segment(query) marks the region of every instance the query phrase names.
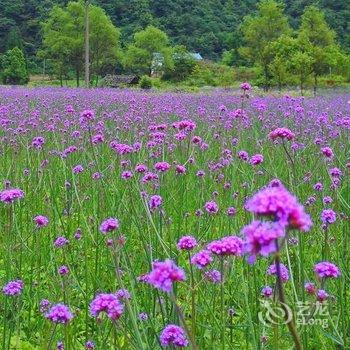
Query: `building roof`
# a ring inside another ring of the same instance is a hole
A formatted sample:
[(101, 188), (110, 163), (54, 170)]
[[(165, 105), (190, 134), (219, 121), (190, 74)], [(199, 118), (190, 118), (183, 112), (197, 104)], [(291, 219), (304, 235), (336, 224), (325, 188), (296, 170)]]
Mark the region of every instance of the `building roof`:
[(103, 79), (103, 86), (112, 87), (119, 87), (117, 86), (128, 84), (128, 85), (137, 84), (140, 80), (139, 76), (135, 75), (114, 75), (108, 74), (110, 75), (106, 75)]
[(200, 53), (192, 53), (192, 52), (188, 54), (191, 56), (196, 60), (203, 60), (203, 58)]

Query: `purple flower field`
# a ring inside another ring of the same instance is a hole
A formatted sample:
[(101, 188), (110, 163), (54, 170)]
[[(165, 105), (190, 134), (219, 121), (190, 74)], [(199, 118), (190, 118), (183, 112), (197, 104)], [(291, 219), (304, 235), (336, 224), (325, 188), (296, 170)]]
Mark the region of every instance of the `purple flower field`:
[(350, 345), (350, 93), (311, 98), (284, 96), (258, 96), (248, 83), (243, 83), (240, 91), (214, 91), (195, 94), (177, 93), (161, 93), (106, 89), (0, 88), (0, 349), (102, 349), (238, 349), (348, 349)]

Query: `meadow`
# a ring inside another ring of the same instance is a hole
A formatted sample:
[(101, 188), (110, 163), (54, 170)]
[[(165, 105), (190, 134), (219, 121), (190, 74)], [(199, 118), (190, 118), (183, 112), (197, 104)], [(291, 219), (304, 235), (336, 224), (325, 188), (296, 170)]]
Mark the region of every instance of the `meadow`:
[(316, 97), (260, 96), (245, 82), (236, 92), (219, 90), (194, 94), (145, 92), (134, 90), (47, 88), (0, 88), (0, 350), (73, 349), (126, 349), (149, 350), (165, 348), (218, 349), (318, 349), (350, 349), (350, 240), (350, 94), (332, 94)]

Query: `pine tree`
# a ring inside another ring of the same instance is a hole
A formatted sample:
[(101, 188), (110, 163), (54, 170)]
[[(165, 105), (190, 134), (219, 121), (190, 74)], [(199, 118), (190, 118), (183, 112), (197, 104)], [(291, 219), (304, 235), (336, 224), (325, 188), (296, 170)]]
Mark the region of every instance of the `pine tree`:
[(7, 51), (2, 59), (2, 66), (3, 70), (2, 77), (3, 84), (20, 85), (26, 84), (29, 80), (28, 72), (27, 71), (25, 58), (22, 50), (17, 47)]

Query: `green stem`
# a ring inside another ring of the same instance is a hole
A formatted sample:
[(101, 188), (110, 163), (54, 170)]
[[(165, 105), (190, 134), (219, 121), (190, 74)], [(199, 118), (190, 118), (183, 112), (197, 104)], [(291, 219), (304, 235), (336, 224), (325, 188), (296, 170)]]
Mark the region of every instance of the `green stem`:
[(289, 320), (289, 309), (286, 304), (286, 301), (284, 293), (283, 285), (281, 277), (280, 254), (279, 249), (278, 240), (276, 240), (276, 252), (275, 257), (276, 273), (277, 283), (278, 297), (282, 307), (284, 311), (284, 314), (288, 329), (292, 336), (293, 340), (294, 341), (296, 350), (302, 350), (303, 348), (295, 324), (293, 315), (290, 321)]
[(224, 307), (224, 262), (224, 258), (222, 257), (221, 256), (220, 263), (221, 280), (220, 287), (220, 292), (221, 312), (221, 349), (224, 350), (225, 348), (225, 313), (226, 311)]
[(192, 334), (195, 339), (196, 335), (196, 293), (194, 276), (193, 267), (191, 263), (191, 258), (189, 250), (188, 252), (188, 258), (190, 267), (191, 291), (191, 313), (192, 319), (191, 317), (192, 322), (191, 326)]
[(173, 292), (170, 293), (170, 298), (172, 302), (178, 316), (180, 320), (180, 322), (188, 336), (191, 346), (193, 350), (199, 350), (192, 333), (190, 332), (186, 323), (181, 309), (177, 303), (176, 300), (175, 296)]

